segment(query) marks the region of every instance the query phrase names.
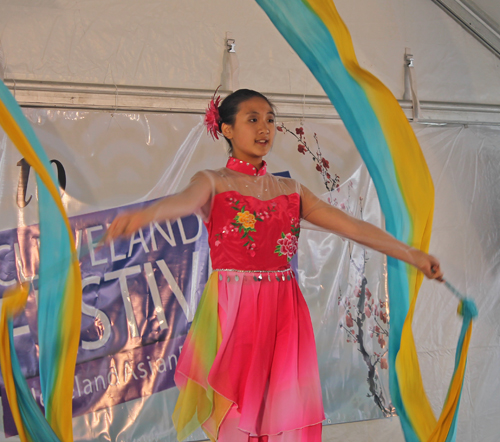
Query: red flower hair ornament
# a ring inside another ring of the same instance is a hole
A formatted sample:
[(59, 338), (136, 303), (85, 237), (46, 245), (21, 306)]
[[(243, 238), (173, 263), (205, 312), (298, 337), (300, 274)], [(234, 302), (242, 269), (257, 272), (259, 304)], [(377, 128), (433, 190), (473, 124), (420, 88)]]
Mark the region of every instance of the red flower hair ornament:
[(214, 140), (216, 139), (219, 140), (218, 134), (223, 134), (220, 130), (220, 122), (219, 107), (221, 100), (220, 95), (216, 95), (220, 87), (220, 85), (216, 90), (210, 102), (205, 114), (204, 123), (207, 128), (207, 133), (211, 135)]

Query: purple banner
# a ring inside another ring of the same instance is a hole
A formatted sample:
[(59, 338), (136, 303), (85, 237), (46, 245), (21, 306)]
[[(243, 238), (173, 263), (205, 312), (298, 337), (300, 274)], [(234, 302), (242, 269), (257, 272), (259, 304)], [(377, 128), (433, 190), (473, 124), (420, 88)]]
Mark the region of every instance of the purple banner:
[[(137, 232), (131, 238), (121, 239), (98, 249), (96, 245), (110, 223), (119, 212), (143, 206), (137, 205), (74, 217), (70, 221), (75, 235), (82, 274), (83, 293), (81, 339), (76, 368), (72, 413), (76, 416), (105, 408), (173, 387), (173, 376), (180, 351), (208, 276), (208, 247), (205, 230), (200, 219), (194, 215), (174, 222), (153, 223)], [(38, 279), (38, 225), (0, 232), (0, 296), (17, 281), (30, 281), (31, 288), (26, 309), (14, 322), (15, 345), (24, 375), (37, 402), (43, 408), (38, 375), (37, 319), (36, 314)], [(7, 437), (17, 434), (2, 384), (2, 402), (4, 409), (4, 426)]]

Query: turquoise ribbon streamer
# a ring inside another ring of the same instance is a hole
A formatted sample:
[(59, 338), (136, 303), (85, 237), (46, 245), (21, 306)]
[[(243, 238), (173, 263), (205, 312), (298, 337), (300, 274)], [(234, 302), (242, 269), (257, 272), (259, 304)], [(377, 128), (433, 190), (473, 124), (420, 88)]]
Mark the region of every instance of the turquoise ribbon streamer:
[(56, 442), (60, 442), (58, 438), (48, 423), (37, 404), (30, 391), (26, 380), (22, 374), (21, 368), (14, 346), (13, 323), (11, 318), (8, 323), (9, 329), (9, 335), (11, 346), (11, 359), (15, 385), (16, 387), (19, 410), (23, 419), (24, 428), (26, 432), (33, 441)]
[[(256, 0), (279, 31), (306, 65), (323, 88), (341, 117), (373, 179), (385, 218), (387, 231), (403, 242), (409, 243), (412, 222), (395, 171), (395, 167), (389, 146), (377, 116), (369, 101), (365, 91), (351, 75), (344, 65), (335, 42), (330, 31), (306, 0)], [(390, 299), (391, 323), (389, 345), (389, 378), (391, 397), (399, 416), (405, 437), (408, 442), (421, 442), (412, 426), (403, 402), (395, 368), (395, 360), (401, 345), (401, 333), (409, 308), (409, 288), (405, 264), (388, 256), (388, 280)], [(462, 304), (465, 314), (457, 350), (455, 372), (462, 352), (465, 335), (472, 319), (475, 307), (472, 300), (464, 300)], [(455, 440), (458, 406), (447, 438), (447, 442)]]
[[(70, 243), (65, 222), (52, 196), (37, 173), (38, 207), (40, 235), (39, 286), (38, 301), (38, 327), (39, 361), (41, 391), (44, 398), (46, 416), (50, 411), (52, 396), (60, 367), (65, 363), (60, 353), (60, 344), (61, 334), (65, 332), (61, 327), (62, 318), (65, 313), (63, 307), (67, 277), (71, 261)], [(54, 441), (58, 440), (50, 426), (45, 419), (41, 421), (33, 409), (37, 406), (21, 373), (17, 357), (11, 362), (18, 365), (14, 369), (21, 415), (28, 434), (36, 441)], [(58, 182), (49, 160), (26, 117), (7, 87), (0, 80), (0, 99), (27, 139), (57, 188)], [(13, 356), (15, 356), (13, 335), (10, 337)]]
[[(271, 0), (256, 0), (266, 13), (276, 27), (311, 71), (323, 88), (338, 112), (363, 159), (374, 182), (385, 218), (387, 231), (405, 243), (408, 239), (410, 222), (396, 177), (390, 152), (379, 122), (363, 90), (344, 67), (336, 46), (329, 31), (320, 19), (300, 0), (277, 1)], [(396, 356), (400, 346), (400, 335), (409, 306), (408, 294), (409, 290), (405, 264), (388, 256), (388, 282), (389, 292), (399, 294), (390, 298), (391, 321), (389, 345), (389, 366), (394, 367)], [(419, 442), (406, 415), (399, 391), (399, 387), (395, 370), (389, 370), (391, 398), (400, 418), (408, 442)]]

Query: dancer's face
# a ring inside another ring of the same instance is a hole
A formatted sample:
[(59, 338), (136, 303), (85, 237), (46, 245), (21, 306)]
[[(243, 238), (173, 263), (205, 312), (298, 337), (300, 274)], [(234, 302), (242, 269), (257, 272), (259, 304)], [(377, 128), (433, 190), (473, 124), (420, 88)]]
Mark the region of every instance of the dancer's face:
[(231, 140), (233, 151), (232, 155), (236, 158), (250, 163), (256, 167), (260, 167), (262, 161), (262, 157), (269, 153), (273, 143), (276, 129), (274, 111), (266, 100), (259, 97), (255, 97), (241, 103), (233, 125), (223, 123), (221, 128), (225, 137)]

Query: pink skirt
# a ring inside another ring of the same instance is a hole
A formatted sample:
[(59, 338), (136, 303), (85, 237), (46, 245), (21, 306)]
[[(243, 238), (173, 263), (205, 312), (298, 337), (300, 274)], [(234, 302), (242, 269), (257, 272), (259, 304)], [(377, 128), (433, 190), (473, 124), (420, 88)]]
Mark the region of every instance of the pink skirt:
[(262, 273), (226, 271), (215, 271), (209, 279), (180, 357), (175, 376), (180, 394), (173, 417), (179, 440), (183, 440), (200, 425), (211, 440), (223, 442), (321, 442), (321, 424), (324, 416), (314, 336), (308, 308), (291, 271)]

